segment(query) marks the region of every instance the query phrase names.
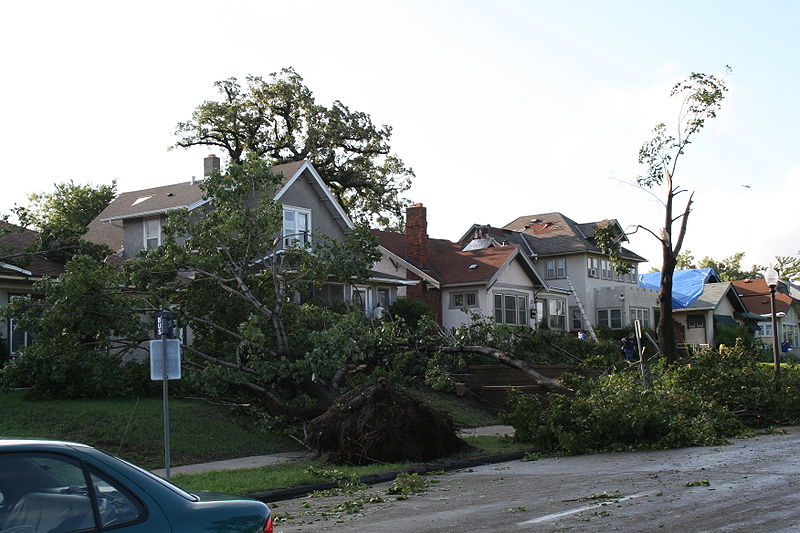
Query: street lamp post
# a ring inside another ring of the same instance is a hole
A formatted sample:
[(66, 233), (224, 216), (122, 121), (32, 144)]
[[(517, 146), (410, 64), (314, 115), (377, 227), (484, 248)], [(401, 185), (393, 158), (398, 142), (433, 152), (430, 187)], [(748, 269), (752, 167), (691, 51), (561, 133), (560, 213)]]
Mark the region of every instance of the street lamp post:
[(780, 387), (780, 356), (778, 339), (777, 320), (775, 309), (775, 293), (778, 282), (778, 273), (771, 265), (764, 273), (764, 278), (770, 290), (770, 310), (772, 327), (773, 349), (774, 368), (775, 378), (775, 387), (777, 391)]

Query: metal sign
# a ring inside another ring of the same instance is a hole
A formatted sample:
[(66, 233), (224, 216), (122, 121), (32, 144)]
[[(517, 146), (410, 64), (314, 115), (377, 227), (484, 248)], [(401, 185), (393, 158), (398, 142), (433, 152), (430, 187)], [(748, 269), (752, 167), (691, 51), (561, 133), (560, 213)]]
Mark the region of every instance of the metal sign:
[(181, 356), (180, 345), (181, 341), (178, 339), (167, 339), (163, 340), (150, 340), (150, 366), (151, 380), (156, 381), (161, 381), (164, 377), (164, 357), (167, 361), (166, 370), (166, 379), (173, 380), (181, 379)]
[(174, 321), (175, 315), (171, 312), (160, 312), (156, 314), (156, 336), (165, 336), (169, 338), (172, 338), (174, 334)]

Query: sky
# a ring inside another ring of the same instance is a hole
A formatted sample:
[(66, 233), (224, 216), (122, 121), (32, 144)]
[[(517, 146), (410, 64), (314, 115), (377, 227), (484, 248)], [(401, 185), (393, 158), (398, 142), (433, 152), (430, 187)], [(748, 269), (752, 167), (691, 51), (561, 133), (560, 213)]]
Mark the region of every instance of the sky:
[[(646, 192), (633, 185), (644, 169), (638, 164), (638, 151), (660, 121), (675, 129), (677, 115), (676, 100), (669, 97), (670, 87), (694, 71), (724, 76), (729, 89), (718, 117), (707, 123), (680, 161), (674, 180), (695, 198), (684, 247), (698, 259), (708, 256), (719, 259), (745, 251), (743, 266), (769, 263), (775, 255), (798, 255), (800, 248), (800, 119), (799, 2), (791, 1), (526, 1), (496, 0), (236, 1), (103, 2), (46, 0), (3, 4), (0, 48), (0, 146), (4, 152), (0, 188), (0, 214), (63, 181), (106, 185), (115, 179), (120, 192), (180, 182), (202, 174), (202, 157), (213, 151), (203, 147), (171, 150), (176, 123), (187, 120), (198, 103), (217, 97), (213, 81), (252, 74), (265, 76), (292, 65), (323, 106), (338, 100), (393, 128), (392, 148), (417, 175), (406, 197), (427, 207), (429, 236), (457, 241), (473, 223), (503, 225), (520, 216), (558, 211), (580, 223), (615, 218), (625, 228), (642, 225), (658, 233), (664, 221), (657, 191)], [(659, 241), (642, 231), (629, 237), (628, 247), (650, 260), (640, 271), (660, 265)]]

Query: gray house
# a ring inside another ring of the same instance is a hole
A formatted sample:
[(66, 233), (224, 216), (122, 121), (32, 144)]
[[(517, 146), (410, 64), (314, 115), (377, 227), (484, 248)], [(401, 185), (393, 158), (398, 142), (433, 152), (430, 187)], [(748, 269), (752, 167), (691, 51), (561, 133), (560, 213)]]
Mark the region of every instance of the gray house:
[(528, 254), (538, 272), (550, 288), (568, 291), (569, 297), (566, 308), (548, 300), (546, 296), (537, 300), (537, 314), (546, 319), (551, 326), (573, 332), (600, 326), (612, 329), (618, 329), (629, 326), (638, 318), (646, 329), (655, 327), (658, 291), (638, 287), (638, 264), (647, 260), (623, 246), (621, 256), (633, 265), (632, 271), (624, 274), (616, 271), (607, 255), (603, 254), (594, 241), (594, 233), (598, 227), (614, 225), (622, 232), (618, 222), (612, 219), (586, 223), (578, 223), (560, 213), (556, 212), (519, 217), (501, 228), (473, 225), (459, 241), (474, 246), (489, 246), (507, 244), (517, 244)]
[[(159, 247), (162, 239), (162, 230), (170, 210), (185, 208), (191, 210), (198, 209), (210, 202), (196, 180), (192, 181), (121, 193), (92, 221), (84, 238), (89, 241), (106, 244), (116, 253), (108, 260), (122, 262), (135, 256), (140, 250)], [(275, 165), (271, 171), (284, 177), (273, 199), (283, 206), (283, 230), (279, 247), (310, 244), (313, 249), (312, 235), (324, 235), (335, 240), (341, 239), (354, 227), (352, 222), (309, 160)], [(318, 296), (327, 301), (352, 301), (364, 308), (365, 312), (370, 312), (379, 300), (387, 306), (397, 298), (398, 288), (402, 289), (409, 282), (401, 278), (377, 273), (369, 283), (354, 286), (346, 281), (332, 281), (324, 286)], [(220, 159), (213, 154), (204, 159), (204, 175), (209, 176), (220, 169)]]

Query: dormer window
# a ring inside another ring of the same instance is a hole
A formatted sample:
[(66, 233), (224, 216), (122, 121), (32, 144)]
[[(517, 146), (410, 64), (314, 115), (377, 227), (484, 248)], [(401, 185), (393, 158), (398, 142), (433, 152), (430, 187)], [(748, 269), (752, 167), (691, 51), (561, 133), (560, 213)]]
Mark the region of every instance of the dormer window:
[(310, 244), (311, 238), (311, 210), (292, 207), (284, 207), (283, 214), (283, 242), (284, 248), (295, 246), (306, 246)]
[(145, 219), (144, 224), (144, 248), (149, 250), (157, 248), (161, 243), (161, 222), (160, 218), (151, 218), (149, 219)]

